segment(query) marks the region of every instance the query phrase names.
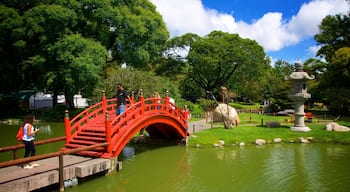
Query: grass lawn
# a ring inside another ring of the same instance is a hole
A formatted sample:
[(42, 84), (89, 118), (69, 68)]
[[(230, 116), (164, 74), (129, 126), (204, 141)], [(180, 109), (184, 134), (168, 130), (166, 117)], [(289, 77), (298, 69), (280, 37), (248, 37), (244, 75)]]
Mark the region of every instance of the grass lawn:
[[(284, 116), (267, 116), (250, 113), (245, 113), (243, 114), (239, 114), (240, 122), (239, 126), (231, 129), (225, 129), (222, 124), (218, 123), (214, 128), (197, 132), (193, 135), (191, 135), (188, 144), (190, 146), (195, 146), (199, 144), (201, 146), (212, 146), (220, 140), (225, 141), (225, 146), (234, 145), (244, 142), (246, 144), (255, 144), (255, 139), (263, 139), (268, 142), (272, 142), (274, 138), (281, 138), (283, 142), (300, 142), (300, 137), (306, 138), (309, 137), (313, 137), (312, 142), (323, 143), (335, 143), (350, 144), (350, 132), (335, 132), (325, 131), (325, 124), (333, 120), (329, 119), (313, 119), (313, 123), (305, 123), (305, 125), (312, 129), (308, 132), (294, 132), (289, 129), (293, 125), (292, 121), (293, 121), (292, 117)], [(271, 121), (278, 122), (282, 125), (276, 128), (268, 128), (261, 125), (262, 120), (264, 124)], [(350, 122), (346, 121), (337, 121), (340, 125), (350, 126)]]

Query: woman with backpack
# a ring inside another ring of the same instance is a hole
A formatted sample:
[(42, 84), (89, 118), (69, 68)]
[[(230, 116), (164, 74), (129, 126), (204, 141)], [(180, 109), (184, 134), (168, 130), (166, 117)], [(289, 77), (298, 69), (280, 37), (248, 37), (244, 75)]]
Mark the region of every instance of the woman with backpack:
[[(25, 145), (25, 152), (24, 157), (35, 156), (35, 153), (36, 151), (34, 143), (35, 135), (39, 130), (38, 128), (34, 128), (33, 124), (35, 120), (35, 117), (32, 115), (27, 115), (24, 120), (22, 125), (23, 129), (23, 136), (22, 140), (24, 145)], [(39, 164), (31, 162), (23, 166), (24, 169), (31, 169), (34, 167), (40, 166), (39, 165)]]

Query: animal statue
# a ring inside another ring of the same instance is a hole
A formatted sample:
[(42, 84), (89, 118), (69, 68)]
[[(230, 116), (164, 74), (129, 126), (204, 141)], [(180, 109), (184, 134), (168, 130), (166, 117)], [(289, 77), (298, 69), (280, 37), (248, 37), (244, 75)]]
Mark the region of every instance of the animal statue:
[(326, 125), (326, 130), (329, 131), (345, 132), (349, 132), (350, 130), (350, 128), (349, 128), (345, 126), (340, 125), (335, 122), (331, 122)]
[(234, 125), (238, 126), (240, 120), (238, 116), (238, 114), (234, 108), (224, 103), (219, 103), (213, 112), (213, 122), (224, 122), (225, 129), (226, 128), (233, 128)]

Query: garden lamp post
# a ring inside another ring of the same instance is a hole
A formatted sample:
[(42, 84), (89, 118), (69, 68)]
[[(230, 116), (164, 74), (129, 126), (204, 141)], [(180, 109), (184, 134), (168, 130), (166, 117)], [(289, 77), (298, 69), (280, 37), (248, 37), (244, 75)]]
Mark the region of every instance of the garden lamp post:
[(291, 92), (288, 96), (290, 99), (294, 101), (295, 105), (295, 121), (294, 126), (290, 127), (292, 131), (307, 132), (311, 130), (310, 128), (305, 126), (304, 121), (304, 115), (305, 117), (304, 108), (304, 104), (307, 99), (311, 98), (311, 94), (307, 93), (307, 90), (306, 81), (314, 79), (313, 75), (309, 76), (306, 72), (303, 71), (303, 64), (300, 62), (296, 62), (295, 65), (295, 71), (290, 74), (286, 79), (290, 81), (291, 81), (292, 85)]

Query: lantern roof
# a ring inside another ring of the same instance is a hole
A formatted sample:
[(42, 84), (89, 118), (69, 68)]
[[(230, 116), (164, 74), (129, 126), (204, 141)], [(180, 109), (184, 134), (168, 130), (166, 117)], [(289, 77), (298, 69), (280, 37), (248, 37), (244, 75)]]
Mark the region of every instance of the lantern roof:
[(314, 75), (311, 75), (311, 76), (304, 71), (303, 70), (303, 64), (299, 61), (295, 63), (295, 71), (290, 74), (287, 78), (287, 80), (311, 80), (315, 78)]

